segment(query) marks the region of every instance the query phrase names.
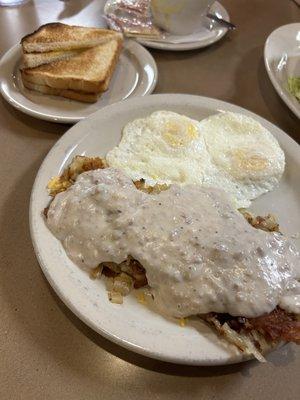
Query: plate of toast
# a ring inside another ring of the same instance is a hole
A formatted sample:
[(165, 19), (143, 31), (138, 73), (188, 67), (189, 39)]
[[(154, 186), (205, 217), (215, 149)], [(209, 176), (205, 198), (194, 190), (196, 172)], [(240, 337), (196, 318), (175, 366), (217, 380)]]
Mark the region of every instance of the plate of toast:
[(23, 112), (37, 118), (62, 123), (76, 123), (106, 105), (132, 97), (149, 95), (154, 90), (157, 79), (157, 69), (154, 59), (144, 47), (132, 40), (124, 40), (122, 34), (107, 29), (68, 25), (60, 23), (51, 23), (42, 26), (34, 32), (22, 38), (20, 43), (12, 47), (2, 58), (0, 62), (1, 80), (0, 89), (3, 96), (11, 105)]

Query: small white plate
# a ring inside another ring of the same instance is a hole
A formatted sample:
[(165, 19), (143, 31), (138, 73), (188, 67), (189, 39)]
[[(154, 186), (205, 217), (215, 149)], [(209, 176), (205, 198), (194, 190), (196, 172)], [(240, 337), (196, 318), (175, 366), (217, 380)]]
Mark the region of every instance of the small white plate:
[[(145, 46), (156, 49), (162, 49), (164, 50), (179, 51), (197, 49), (206, 47), (218, 41), (227, 33), (228, 29), (219, 25), (219, 24), (212, 21), (208, 20), (208, 25), (210, 24), (211, 28), (202, 27), (200, 30), (190, 35), (183, 36), (179, 35), (168, 34), (166, 41), (154, 41), (143, 39), (137, 39), (137, 41)], [(220, 3), (216, 1), (212, 6), (209, 12), (218, 16), (218, 17), (230, 22), (230, 18), (228, 13), (224, 7)], [(168, 43), (168, 41), (173, 42), (175, 43)]]
[(265, 67), (272, 83), (278, 94), (295, 115), (300, 119), (300, 103), (287, 89), (287, 81), (289, 76), (296, 76), (300, 77), (300, 23), (294, 23), (279, 27), (270, 34), (265, 44), (264, 55)]
[(118, 63), (107, 92), (104, 93), (96, 103), (83, 103), (55, 96), (46, 95), (24, 88), (19, 71), (21, 60), (22, 50), (20, 45), (16, 45), (9, 50), (2, 58), (0, 62), (0, 90), (4, 98), (13, 106), (23, 112), (37, 118), (60, 123), (75, 123), (85, 118), (106, 105), (131, 97), (142, 96), (152, 93), (155, 87), (157, 80), (157, 68), (154, 59), (144, 47), (132, 40), (126, 40)]
[(195, 324), (190, 321), (183, 329), (179, 324), (163, 318), (138, 302), (133, 294), (125, 298), (124, 305), (117, 305), (109, 302), (103, 281), (90, 279), (87, 273), (82, 270), (68, 258), (61, 244), (49, 231), (42, 216), (42, 212), (49, 202), (46, 186), (50, 178), (61, 173), (75, 155), (102, 156), (119, 143), (123, 126), (136, 118), (144, 117), (157, 110), (171, 110), (199, 120), (223, 110), (242, 113), (251, 116), (264, 125), (279, 141), (286, 154), (287, 164), (285, 173), (278, 189), (259, 198), (255, 203), (254, 210), (262, 215), (271, 212), (278, 216), (283, 232), (290, 234), (300, 231), (300, 188), (298, 183), (300, 178), (300, 147), (280, 129), (258, 116), (237, 106), (214, 99), (189, 95), (165, 94), (132, 99), (114, 104), (100, 110), (74, 126), (59, 140), (48, 154), (38, 172), (31, 195), (30, 214), (30, 228), (35, 251), (43, 272), (56, 292), (71, 310), (88, 325), (103, 336), (129, 349), (154, 358), (171, 362), (194, 365), (213, 365), (234, 363), (246, 360), (233, 346), (229, 345), (216, 336), (209, 328), (199, 321)]

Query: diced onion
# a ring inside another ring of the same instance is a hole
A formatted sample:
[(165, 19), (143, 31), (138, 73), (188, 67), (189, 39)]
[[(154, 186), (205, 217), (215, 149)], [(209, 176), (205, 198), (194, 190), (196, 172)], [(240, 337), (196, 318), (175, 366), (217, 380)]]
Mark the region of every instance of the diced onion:
[(102, 266), (98, 266), (98, 267), (92, 269), (89, 274), (91, 279), (96, 279), (100, 278), (100, 277), (102, 273), (103, 268)]
[(133, 279), (128, 275), (124, 273), (122, 273), (114, 278), (113, 287), (113, 291), (120, 293), (123, 296), (125, 296), (129, 294), (132, 289), (133, 285)]
[(123, 304), (123, 297), (120, 293), (113, 291), (109, 292), (108, 293), (109, 300), (113, 303), (118, 304)]

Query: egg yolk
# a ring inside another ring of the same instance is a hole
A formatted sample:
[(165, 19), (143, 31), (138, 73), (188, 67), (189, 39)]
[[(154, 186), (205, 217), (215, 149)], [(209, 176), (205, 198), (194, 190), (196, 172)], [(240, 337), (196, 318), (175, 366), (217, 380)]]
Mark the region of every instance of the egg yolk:
[(180, 147), (188, 145), (191, 142), (198, 137), (198, 130), (196, 126), (190, 123), (169, 122), (165, 124), (163, 136), (166, 142), (170, 145), (174, 147)]
[(268, 166), (268, 162), (267, 159), (258, 155), (250, 155), (246, 153), (247, 152), (240, 150), (236, 150), (238, 151), (233, 152), (233, 160), (235, 164), (236, 165), (237, 165), (239, 169), (249, 171), (259, 171), (263, 170)]

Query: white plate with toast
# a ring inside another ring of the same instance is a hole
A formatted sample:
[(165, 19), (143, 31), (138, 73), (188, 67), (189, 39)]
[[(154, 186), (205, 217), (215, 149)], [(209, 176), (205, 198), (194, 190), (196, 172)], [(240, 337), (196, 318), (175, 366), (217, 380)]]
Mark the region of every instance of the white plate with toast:
[(103, 157), (120, 141), (122, 130), (129, 121), (146, 116), (157, 110), (169, 110), (200, 120), (221, 111), (237, 112), (253, 118), (259, 122), (275, 136), (285, 153), (287, 162), (285, 172), (278, 188), (256, 200), (253, 205), (253, 211), (259, 215), (275, 214), (284, 233), (289, 236), (300, 230), (299, 209), (300, 148), (288, 135), (266, 120), (240, 107), (214, 99), (191, 95), (165, 94), (132, 99), (111, 105), (97, 112), (74, 126), (62, 137), (48, 154), (37, 175), (32, 192), (30, 210), (30, 228), (35, 251), (43, 272), (58, 295), (75, 314), (94, 330), (114, 342), (138, 353), (165, 361), (193, 365), (215, 365), (235, 363), (245, 360), (244, 356), (234, 347), (219, 337), (209, 328), (200, 321), (189, 321), (184, 328), (172, 320), (168, 320), (139, 303), (133, 293), (126, 297), (123, 305), (113, 304), (109, 302), (104, 282), (100, 280), (91, 280), (87, 272), (81, 269), (68, 258), (61, 244), (52, 234), (46, 225), (42, 213), (43, 209), (48, 206), (50, 200), (46, 188), (51, 177), (59, 175), (68, 166), (75, 155), (98, 156)]
[(22, 56), (22, 47), (18, 44), (11, 48), (2, 58), (0, 62), (0, 90), (4, 98), (14, 107), (23, 112), (36, 118), (59, 123), (75, 123), (85, 118), (106, 105), (129, 98), (139, 96), (144, 96), (151, 93), (154, 89), (157, 81), (157, 69), (156, 64), (152, 56), (143, 46), (132, 40), (126, 40), (117, 65), (107, 91), (94, 103), (85, 103), (64, 98), (36, 92), (25, 88), (22, 81), (20, 71)]

